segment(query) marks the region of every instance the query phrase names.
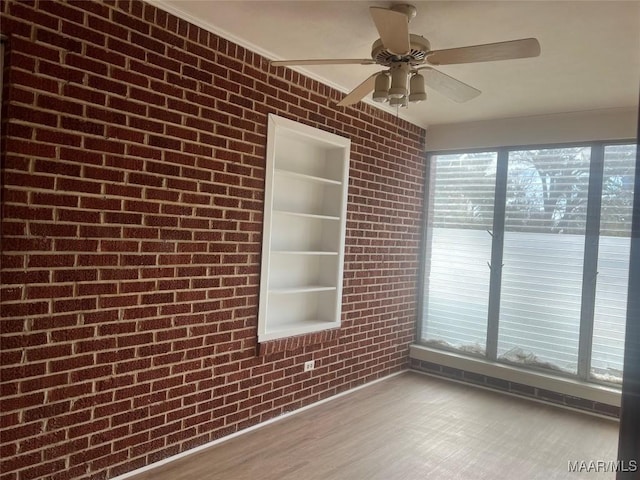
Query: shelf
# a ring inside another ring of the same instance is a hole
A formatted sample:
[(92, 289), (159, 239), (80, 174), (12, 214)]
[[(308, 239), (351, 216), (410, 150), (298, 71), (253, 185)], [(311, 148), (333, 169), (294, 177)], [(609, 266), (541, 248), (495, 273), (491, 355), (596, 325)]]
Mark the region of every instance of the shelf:
[(333, 217), (340, 217), (342, 213), (342, 182), (310, 181), (306, 179), (327, 178), (325, 177), (316, 177), (291, 171), (287, 171), (290, 175), (276, 174), (273, 179), (273, 191), (274, 191), (272, 208), (278, 211), (293, 212), (305, 214), (314, 214)]
[(318, 255), (322, 255), (335, 256), (339, 254), (339, 252), (333, 251), (303, 251), (281, 250), (272, 250), (270, 253), (280, 255), (307, 255), (311, 256)]
[[(305, 176), (333, 180), (341, 184), (347, 180), (344, 174), (344, 168), (348, 158), (349, 151), (348, 139), (317, 129), (308, 130), (299, 124), (284, 122), (280, 118), (273, 130), (276, 137), (272, 143), (275, 155), (272, 162), (275, 175), (280, 170), (296, 173)], [(275, 118), (271, 115), (270, 120)]]
[(300, 180), (325, 184), (332, 185), (341, 186), (342, 182), (323, 177), (316, 176), (295, 172), (290, 170), (280, 169), (275, 169), (275, 173), (278, 175), (282, 175), (291, 177)]
[(265, 205), (258, 324), (258, 341), (261, 342), (339, 327), (341, 316), (349, 158), (351, 144), (349, 139), (318, 129), (270, 114), (268, 128), (265, 179)]
[(269, 292), (271, 294), (276, 294), (280, 295), (287, 294), (295, 294), (308, 293), (330, 291), (334, 291), (338, 288), (334, 286), (310, 285), (308, 286), (286, 287), (270, 289)]
[(271, 242), (269, 251), (289, 251), (302, 252), (306, 251), (329, 252), (338, 252), (338, 256), (342, 254), (341, 237), (339, 236), (342, 230), (343, 221), (318, 219), (314, 217), (272, 214), (270, 237)]
[(327, 324), (334, 323), (321, 320), (306, 319), (299, 322), (288, 322), (279, 324), (270, 332), (289, 330), (295, 330), (301, 327), (303, 328), (307, 328), (312, 325), (319, 327), (327, 328)]
[(338, 221), (342, 218), (335, 216), (323, 215), (319, 214), (305, 213), (281, 210), (275, 210), (274, 208), (273, 213), (284, 215), (300, 217), (307, 218), (322, 220)]

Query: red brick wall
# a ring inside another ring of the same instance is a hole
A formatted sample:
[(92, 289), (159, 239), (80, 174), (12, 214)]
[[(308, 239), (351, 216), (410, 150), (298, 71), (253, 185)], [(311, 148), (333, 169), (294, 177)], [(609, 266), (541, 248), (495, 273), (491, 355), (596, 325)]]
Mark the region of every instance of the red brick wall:
[[(334, 106), (342, 94), (290, 70), (270, 67), (264, 58), (142, 2), (38, 1), (30, 2), (2, 1), (2, 33), (8, 37), (5, 59), (2, 122), (2, 371), (0, 480), (42, 478), (108, 478), (165, 458), (406, 367), (413, 337), (423, 183), (423, 130), (367, 105), (345, 108)], [(337, 332), (258, 349), (256, 334), (267, 114), (272, 112), (352, 139), (342, 328)], [(303, 374), (302, 362), (314, 358), (318, 368)]]

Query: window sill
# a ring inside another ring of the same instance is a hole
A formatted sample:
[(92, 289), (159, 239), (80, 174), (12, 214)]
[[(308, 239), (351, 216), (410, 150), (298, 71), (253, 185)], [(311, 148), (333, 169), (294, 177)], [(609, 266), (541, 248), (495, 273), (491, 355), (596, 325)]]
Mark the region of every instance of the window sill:
[(550, 391), (599, 403), (616, 407), (620, 407), (621, 397), (621, 391), (617, 389), (573, 379), (556, 376), (535, 371), (531, 371), (483, 359), (465, 356), (454, 352), (442, 351), (415, 344), (410, 346), (410, 358), (416, 360), (486, 376)]

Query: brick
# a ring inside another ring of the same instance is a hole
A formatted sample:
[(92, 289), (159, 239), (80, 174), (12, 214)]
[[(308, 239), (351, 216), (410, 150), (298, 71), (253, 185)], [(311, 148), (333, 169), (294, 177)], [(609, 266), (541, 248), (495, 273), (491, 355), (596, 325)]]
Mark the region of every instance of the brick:
[(160, 80), (164, 79), (164, 71), (160, 68), (151, 65), (137, 60), (130, 60), (130, 66), (131, 70), (149, 78), (154, 78)]
[(35, 299), (40, 298), (52, 298), (69, 297), (73, 295), (73, 285), (40, 285), (38, 286), (27, 286), (26, 292), (27, 298), (31, 298)]
[(70, 456), (70, 465), (75, 465), (84, 464), (89, 461), (93, 459), (101, 457), (111, 453), (111, 445), (105, 445), (89, 449), (85, 449), (81, 452)]
[(80, 225), (79, 232), (80, 237), (87, 238), (122, 238), (122, 231), (121, 227), (115, 226), (84, 225)]
[(73, 311), (81, 311), (92, 310), (96, 308), (96, 298), (84, 298), (80, 299), (58, 300), (53, 302), (53, 312), (55, 313)]
[(69, 453), (75, 451), (84, 449), (88, 447), (88, 442), (86, 438), (82, 439), (77, 439), (72, 441), (68, 441), (60, 443), (54, 446), (51, 446), (44, 451), (44, 459), (50, 459), (63, 457)]
[(99, 183), (90, 181), (71, 178), (60, 177), (56, 179), (56, 190), (63, 191), (84, 193), (101, 194), (101, 186)]
[[(87, 85), (92, 88), (108, 94), (123, 96), (127, 95), (127, 88), (126, 84), (112, 80), (100, 75), (89, 75), (88, 78)], [(113, 106), (112, 102), (109, 104)]]
[(83, 209), (110, 210), (122, 210), (122, 205), (121, 200), (112, 198), (88, 197), (81, 197), (80, 202), (80, 208)]
[(15, 471), (25, 468), (35, 464), (39, 464), (41, 460), (41, 452), (33, 452), (5, 459), (0, 462), (0, 471), (4, 472)]
[(53, 205), (71, 207), (77, 207), (78, 203), (78, 197), (73, 195), (68, 195), (57, 193), (31, 192), (31, 203), (38, 205)]
[(32, 25), (26, 22), (19, 21), (18, 19), (12, 18), (7, 15), (3, 15), (0, 18), (0, 31), (5, 32), (10, 31), (17, 35), (27, 38), (31, 38)]
[(21, 393), (26, 393), (38, 390), (50, 389), (57, 386), (68, 384), (68, 375), (65, 373), (60, 373), (58, 374), (48, 375), (35, 379), (20, 381), (20, 389)]
[(142, 188), (137, 186), (125, 185), (113, 184), (109, 183), (105, 185), (105, 193), (108, 195), (121, 196), (125, 197), (142, 198)]
[(8, 317), (30, 316), (35, 315), (41, 315), (49, 313), (49, 302), (43, 301), (31, 301), (11, 304), (9, 303), (3, 305), (3, 316)]
[(127, 118), (124, 113), (109, 109), (99, 107), (95, 107), (91, 105), (87, 105), (85, 108), (86, 111), (85, 118), (92, 119), (109, 123), (121, 124), (125, 124)]
[(85, 137), (83, 143), (84, 148), (97, 151), (115, 154), (124, 154), (124, 144), (120, 142), (90, 137)]
[(12, 40), (12, 48), (31, 56), (55, 62), (60, 62), (60, 55), (59, 50), (40, 43), (30, 41), (21, 37), (14, 37)]
[(125, 225), (138, 224), (142, 223), (143, 216), (137, 213), (121, 212), (105, 212), (103, 216), (105, 223), (111, 223)]
[[(92, 104), (105, 106), (106, 102), (106, 94), (102, 92), (72, 83), (66, 83), (63, 88), (63, 93), (67, 96), (88, 102)], [(62, 117), (61, 126), (67, 128), (97, 135), (103, 135), (104, 125), (94, 122), (89, 122), (83, 119), (68, 117)], [(79, 77), (84, 77), (83, 73), (79, 71), (77, 73)]]

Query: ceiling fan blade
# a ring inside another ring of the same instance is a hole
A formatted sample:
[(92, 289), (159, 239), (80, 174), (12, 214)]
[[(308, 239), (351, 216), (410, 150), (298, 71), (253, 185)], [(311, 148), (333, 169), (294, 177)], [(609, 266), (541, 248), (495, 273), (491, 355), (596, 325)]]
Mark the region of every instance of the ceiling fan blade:
[(440, 50), (430, 52), (427, 56), (428, 63), (435, 65), (443, 65), (469, 63), (493, 61), (535, 57), (540, 55), (540, 45), (537, 39), (533, 38), (524, 39), (464, 47)]
[(400, 12), (378, 7), (370, 7), (370, 12), (375, 25), (382, 41), (383, 46), (392, 53), (398, 55), (404, 55), (410, 51), (409, 28), (409, 20), (406, 14)]
[(358, 102), (363, 98), (369, 93), (374, 90), (375, 86), (375, 79), (378, 73), (374, 73), (359, 85), (356, 87), (336, 105), (341, 106), (347, 106), (352, 105)]
[(367, 65), (377, 63), (371, 59), (306, 59), (304, 60), (293, 60), (271, 61), (271, 65), (276, 66), (285, 66), (308, 65), (347, 65), (352, 64)]
[(415, 70), (424, 70), (423, 75), (425, 79), (425, 84), (447, 97), (456, 102), (461, 103), (471, 100), (481, 94), (481, 91), (437, 70), (427, 67), (422, 67)]

